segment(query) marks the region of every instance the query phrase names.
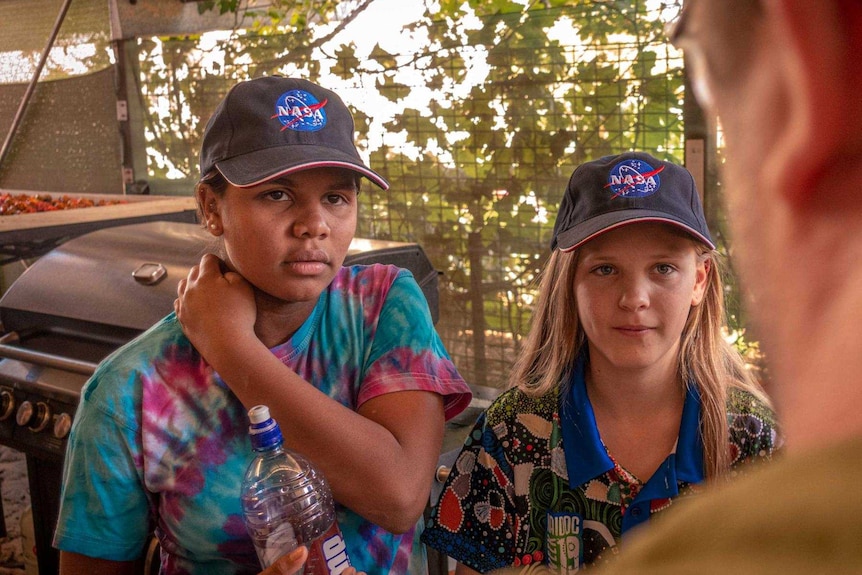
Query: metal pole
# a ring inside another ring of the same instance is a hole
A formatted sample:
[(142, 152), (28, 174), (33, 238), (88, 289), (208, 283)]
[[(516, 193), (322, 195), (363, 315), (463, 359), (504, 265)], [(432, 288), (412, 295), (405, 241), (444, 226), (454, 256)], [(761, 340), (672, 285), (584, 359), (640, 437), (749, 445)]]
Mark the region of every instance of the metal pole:
[(51, 49), (52, 48), (72, 0), (65, 0), (56, 20), (52, 31), (33, 76), (22, 99), (6, 138), (0, 151), (0, 168), (2, 166), (10, 147), (15, 134), (24, 116), (26, 110)]

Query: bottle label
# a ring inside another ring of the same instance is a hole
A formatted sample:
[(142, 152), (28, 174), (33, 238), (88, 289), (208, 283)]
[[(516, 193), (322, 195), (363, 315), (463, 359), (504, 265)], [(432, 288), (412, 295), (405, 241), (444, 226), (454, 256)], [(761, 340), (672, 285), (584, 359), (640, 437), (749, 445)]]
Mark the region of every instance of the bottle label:
[(334, 521), (328, 530), (320, 537), (309, 545), (309, 555), (302, 575), (338, 575), (351, 565), (346, 550), (346, 545), (336, 520)]

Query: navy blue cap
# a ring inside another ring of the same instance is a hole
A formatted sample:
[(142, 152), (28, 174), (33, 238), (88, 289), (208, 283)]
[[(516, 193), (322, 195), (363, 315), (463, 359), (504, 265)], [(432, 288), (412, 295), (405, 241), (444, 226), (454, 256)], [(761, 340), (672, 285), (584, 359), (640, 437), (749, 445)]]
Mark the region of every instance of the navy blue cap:
[(250, 187), (281, 176), (306, 169), (322, 167), (339, 167), (356, 171), (385, 190), (389, 185), (386, 180), (364, 164), (355, 146), (353, 117), (339, 96), (333, 92), (304, 79), (269, 76), (241, 82), (233, 86), (209, 119), (203, 138), (200, 159), (200, 168), (202, 177), (215, 168), (235, 187)]
[(685, 168), (641, 152), (628, 152), (620, 155), (608, 156), (581, 165), (573, 172), (560, 206), (554, 227), (551, 249), (574, 250), (600, 234), (630, 223), (649, 221), (668, 223), (681, 229), (714, 250), (715, 245), (710, 236), (699, 195), (692, 176)]

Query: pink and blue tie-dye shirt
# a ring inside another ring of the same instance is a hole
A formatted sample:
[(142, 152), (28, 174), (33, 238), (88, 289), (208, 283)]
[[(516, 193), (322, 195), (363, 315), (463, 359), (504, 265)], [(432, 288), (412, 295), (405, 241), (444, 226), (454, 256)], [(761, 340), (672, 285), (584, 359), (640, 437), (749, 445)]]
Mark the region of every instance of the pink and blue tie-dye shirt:
[[(253, 454), (247, 434), (248, 422), (244, 406), (200, 357), (183, 333), (173, 313), (105, 360), (84, 388), (70, 437), (65, 466), (60, 515), (53, 543), (63, 550), (111, 560), (128, 561), (140, 556), (154, 528), (162, 546), (162, 573), (204, 573), (208, 575), (260, 572), (256, 556), (241, 519), (240, 483)], [(410, 273), (388, 265), (344, 267), (320, 298), (312, 314), (288, 342), (272, 350), (286, 365), (333, 399), (353, 409), (375, 396), (402, 390), (425, 390), (444, 395), (447, 420), (469, 404), (470, 391), (450, 360), (434, 328), (424, 296)], [(342, 506), (337, 513), (353, 566), (370, 574), (406, 574), (415, 534), (392, 535)]]

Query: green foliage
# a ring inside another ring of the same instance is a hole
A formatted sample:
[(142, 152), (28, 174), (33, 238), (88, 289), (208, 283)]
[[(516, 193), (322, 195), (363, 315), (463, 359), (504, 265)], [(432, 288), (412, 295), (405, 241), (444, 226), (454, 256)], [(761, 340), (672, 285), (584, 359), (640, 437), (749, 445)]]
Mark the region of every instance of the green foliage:
[(768, 384), (769, 374), (766, 365), (765, 357), (761, 349), (758, 341), (750, 339), (746, 336), (746, 329), (742, 328), (725, 330), (725, 338), (727, 342), (739, 352), (748, 368), (759, 381), (764, 385)]
[(236, 12), (239, 6), (240, 0), (203, 0), (198, 3), (198, 11), (201, 15), (208, 11), (217, 10), (220, 14), (224, 14), (228, 12)]
[[(338, 4), (345, 4), (336, 0), (270, 0), (269, 5), (266, 9), (248, 9), (243, 12), (252, 19), (252, 30), (264, 33), (279, 33), (289, 29), (295, 32), (307, 30), (311, 25), (327, 23), (335, 15)], [(216, 11), (222, 15), (229, 12), (236, 13), (241, 12), (243, 2), (239, 0), (205, 0), (198, 3), (198, 13), (203, 14), (210, 11)]]

